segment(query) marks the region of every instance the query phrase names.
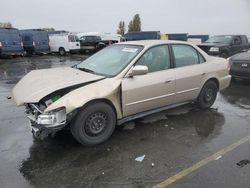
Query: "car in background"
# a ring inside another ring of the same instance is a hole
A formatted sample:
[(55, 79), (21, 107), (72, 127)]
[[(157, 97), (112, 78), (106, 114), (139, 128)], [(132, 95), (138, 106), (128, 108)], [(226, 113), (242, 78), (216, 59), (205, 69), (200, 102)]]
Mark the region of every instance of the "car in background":
[(235, 54), (246, 51), (250, 48), (250, 44), (248, 40), (247, 36), (243, 35), (219, 35), (211, 37), (208, 40), (198, 46), (203, 50), (210, 55), (218, 56), (220, 57), (227, 58)]
[(45, 54), (50, 52), (49, 39), (48, 32), (40, 29), (27, 29), (25, 30), (20, 30), (20, 33), (22, 37), (24, 49), (25, 54)]
[(161, 35), (160, 31), (143, 31), (139, 32), (130, 32), (126, 33), (123, 37), (124, 37), (125, 41), (129, 41), (144, 40), (154, 40), (161, 39)]
[(79, 37), (80, 43), (80, 51), (84, 53), (94, 53), (106, 47), (106, 44), (103, 42), (102, 41), (101, 37), (98, 35), (83, 35)]
[(20, 35), (19, 30), (14, 28), (0, 28), (0, 57), (3, 56), (13, 56), (22, 55), (23, 53), (23, 44), (22, 39)]
[(248, 79), (250, 79), (250, 49), (249, 51), (237, 54), (229, 58), (230, 68), (230, 74), (231, 74), (233, 78)]
[(66, 55), (66, 53), (76, 53), (80, 51), (80, 43), (78, 38), (77, 35), (74, 34), (70, 32), (51, 32), (50, 34), (49, 32), (50, 50), (52, 52), (58, 52), (61, 56)]
[(185, 104), (195, 102), (199, 108), (205, 109), (211, 107), (216, 99), (217, 92), (229, 86), (231, 78), (228, 72), (228, 62), (226, 59), (209, 56), (196, 46), (185, 42), (161, 40), (150, 40), (146, 41), (134, 41), (115, 44), (105, 48), (73, 67), (48, 69), (38, 70), (32, 71), (22, 78), (13, 89), (13, 96), (15, 101), (18, 106), (25, 105), (27, 115), (30, 120), (34, 136), (43, 138), (58, 131), (66, 128), (70, 129), (72, 134), (77, 141), (85, 145), (94, 145), (103, 142), (109, 138), (113, 132), (116, 126), (141, 117)]

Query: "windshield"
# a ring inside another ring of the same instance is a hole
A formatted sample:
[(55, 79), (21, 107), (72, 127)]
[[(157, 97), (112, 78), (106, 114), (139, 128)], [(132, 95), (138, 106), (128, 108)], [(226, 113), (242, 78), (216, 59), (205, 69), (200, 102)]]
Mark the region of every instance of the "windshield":
[(112, 46), (105, 48), (87, 59), (76, 66), (76, 68), (77, 68), (84, 71), (89, 72), (100, 75), (110, 76), (114, 76), (116, 75), (128, 65), (131, 61), (143, 48), (142, 46), (128, 45), (112, 45)]
[(232, 36), (215, 36), (210, 38), (205, 42), (208, 43), (218, 43), (231, 44), (232, 38)]

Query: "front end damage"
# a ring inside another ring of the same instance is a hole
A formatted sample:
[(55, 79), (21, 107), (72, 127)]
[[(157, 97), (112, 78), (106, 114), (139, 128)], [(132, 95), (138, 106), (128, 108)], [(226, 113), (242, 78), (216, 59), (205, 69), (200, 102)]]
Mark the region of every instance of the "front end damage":
[(49, 112), (45, 112), (43, 111), (47, 108), (46, 104), (37, 103), (33, 103), (31, 104), (25, 104), (26, 112), (27, 116), (31, 123), (31, 130), (34, 136), (34, 137), (38, 138), (43, 139), (51, 135), (53, 136), (55, 133), (67, 127), (68, 124), (76, 113), (72, 112), (68, 114), (66, 114), (66, 109), (63, 107)]

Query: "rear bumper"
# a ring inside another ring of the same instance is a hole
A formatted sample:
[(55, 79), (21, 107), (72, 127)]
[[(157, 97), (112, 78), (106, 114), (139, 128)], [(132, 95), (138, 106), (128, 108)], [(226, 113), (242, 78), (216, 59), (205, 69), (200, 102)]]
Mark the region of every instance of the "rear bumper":
[(41, 54), (45, 54), (50, 53), (50, 49), (49, 48), (47, 49), (38, 49), (34, 47), (24, 47), (25, 50), (29, 53)]
[(230, 85), (231, 79), (231, 75), (228, 75), (220, 79), (220, 83), (219, 84), (220, 86), (219, 90), (222, 90), (226, 88)]
[(0, 56), (15, 56), (15, 55), (19, 56), (23, 55), (23, 51), (5, 51), (1, 49), (0, 50)]
[(95, 46), (81, 46), (80, 49), (83, 50), (94, 50), (95, 48)]
[(244, 69), (246, 70), (242, 69), (236, 69), (232, 68), (234, 69), (231, 68), (230, 73), (232, 76), (232, 77), (244, 79), (250, 79), (250, 69)]
[(76, 53), (80, 52), (80, 49), (70, 49), (69, 52), (72, 53)]

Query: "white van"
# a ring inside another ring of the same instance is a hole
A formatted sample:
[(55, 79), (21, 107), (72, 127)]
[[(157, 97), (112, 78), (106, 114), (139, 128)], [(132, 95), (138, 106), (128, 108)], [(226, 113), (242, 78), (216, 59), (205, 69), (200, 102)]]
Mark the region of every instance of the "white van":
[(80, 49), (80, 43), (78, 38), (77, 35), (67, 32), (63, 33), (59, 33), (49, 34), (50, 46), (51, 53), (52, 52), (59, 52), (60, 55), (64, 55), (67, 53), (75, 53), (79, 51)]

